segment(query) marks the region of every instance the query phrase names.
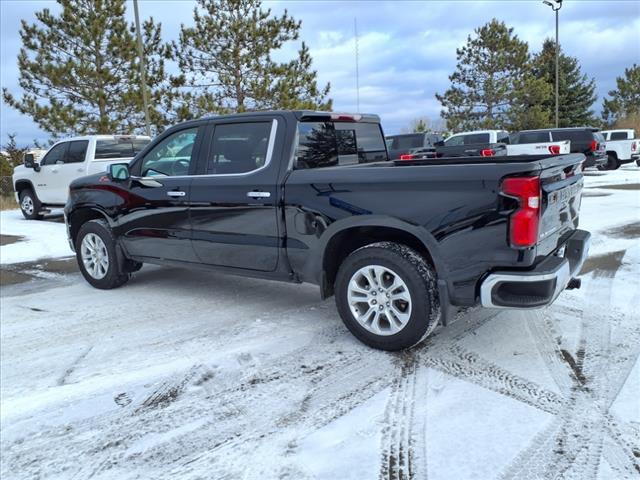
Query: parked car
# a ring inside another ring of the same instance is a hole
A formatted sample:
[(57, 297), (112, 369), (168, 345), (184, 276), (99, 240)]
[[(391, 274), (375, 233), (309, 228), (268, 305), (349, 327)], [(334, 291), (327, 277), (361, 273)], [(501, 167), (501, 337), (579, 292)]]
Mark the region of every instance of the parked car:
[(24, 217), (28, 219), (39, 219), (52, 207), (61, 207), (66, 203), (70, 183), (77, 178), (98, 172), (106, 172), (108, 166), (112, 163), (131, 159), (151, 141), (147, 136), (95, 135), (70, 138), (56, 143), (43, 155), (37, 155), (32, 152), (26, 154), (24, 164), (16, 167), (13, 174), (14, 191)]
[[(583, 178), (581, 167), (585, 155), (502, 157), (499, 163), (479, 157), (444, 158), (425, 161), (388, 161), (383, 133), (377, 116), (298, 111), (248, 113), (189, 121), (168, 129), (130, 163), (112, 164), (108, 175), (99, 174), (72, 181), (65, 217), (70, 245), (75, 250), (82, 275), (94, 288), (109, 289), (121, 286), (145, 263), (209, 269), (246, 276), (319, 285), (322, 298), (335, 294), (338, 311), (349, 330), (363, 342), (375, 348), (398, 350), (418, 343), (440, 322), (446, 324), (451, 305), (499, 308), (535, 308), (550, 304), (566, 288), (578, 288), (577, 275), (587, 255), (590, 233), (577, 229)], [(241, 292), (249, 301), (250, 291)]]
[(607, 130), (601, 132), (606, 142), (607, 163), (605, 168), (610, 170), (619, 168), (623, 164), (635, 161), (640, 165), (640, 140), (636, 139), (635, 130), (631, 129), (620, 129), (618, 130)]
[(581, 153), (585, 155), (584, 168), (595, 167), (601, 168), (607, 163), (607, 158), (604, 138), (597, 128), (583, 127), (576, 127), (574, 128), (544, 129), (536, 130), (526, 130), (522, 131), (517, 135), (527, 138), (534, 139), (538, 142), (549, 142), (570, 141), (570, 153)]
[(549, 154), (558, 155), (570, 153), (570, 140), (566, 140), (550, 141), (550, 137), (548, 132), (540, 131), (525, 131), (511, 134), (507, 148), (508, 155), (545, 154)]
[(391, 135), (386, 136), (386, 141), (389, 157), (391, 160), (398, 159), (403, 155), (408, 155), (420, 149), (433, 147), (438, 142), (442, 140), (441, 134), (427, 132), (429, 133), (418, 133)]

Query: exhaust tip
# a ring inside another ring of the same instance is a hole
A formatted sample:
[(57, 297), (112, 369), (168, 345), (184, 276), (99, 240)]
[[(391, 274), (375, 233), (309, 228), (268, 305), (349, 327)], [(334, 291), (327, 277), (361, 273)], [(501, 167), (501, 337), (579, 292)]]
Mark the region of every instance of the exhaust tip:
[(571, 278), (567, 285), (566, 289), (568, 290), (577, 289), (581, 288), (581, 279), (577, 278)]

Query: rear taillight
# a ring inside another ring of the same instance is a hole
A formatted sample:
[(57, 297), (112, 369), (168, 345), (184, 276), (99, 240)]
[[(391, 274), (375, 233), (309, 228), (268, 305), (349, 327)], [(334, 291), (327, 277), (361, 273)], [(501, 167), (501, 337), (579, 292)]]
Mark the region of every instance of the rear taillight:
[(591, 145), (590, 143), (590, 148), (592, 152), (594, 152), (598, 150), (598, 145), (599, 147), (597, 140), (592, 140)]
[(633, 142), (631, 147), (632, 151), (636, 151), (637, 147), (637, 143), (635, 141)]
[(517, 199), (519, 203), (518, 209), (510, 215), (509, 232), (509, 236), (511, 245), (518, 248), (525, 248), (534, 246), (538, 240), (538, 236), (540, 215), (540, 177), (510, 177), (503, 180), (501, 189), (503, 194)]
[(398, 158), (401, 160), (412, 160), (416, 158), (416, 156), (412, 154), (403, 154)]
[(481, 156), (484, 157), (491, 157), (495, 155), (495, 150), (491, 149), (485, 149), (481, 150)]
[(560, 146), (558, 145), (550, 145), (552, 146), (548, 146), (549, 153), (553, 155), (559, 155), (560, 153)]

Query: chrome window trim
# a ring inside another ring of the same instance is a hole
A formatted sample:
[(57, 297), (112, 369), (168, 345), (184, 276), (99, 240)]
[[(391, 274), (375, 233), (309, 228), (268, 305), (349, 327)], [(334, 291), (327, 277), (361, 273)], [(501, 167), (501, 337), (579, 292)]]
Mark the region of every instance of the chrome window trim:
[[(278, 122), (276, 118), (272, 119), (271, 129), (268, 142), (267, 151), (265, 157), (265, 164), (262, 166), (248, 172), (223, 174), (212, 174), (190, 175), (178, 177), (170, 177), (173, 178), (184, 178), (197, 177), (195, 178), (204, 177), (204, 178), (211, 177), (237, 177), (248, 176), (267, 168), (270, 164), (272, 159), (277, 131)], [(232, 122), (230, 123), (221, 123), (217, 125), (228, 125), (242, 123), (267, 123), (265, 122)], [(218, 126), (215, 124), (214, 128)], [(214, 134), (215, 136), (215, 129)]]

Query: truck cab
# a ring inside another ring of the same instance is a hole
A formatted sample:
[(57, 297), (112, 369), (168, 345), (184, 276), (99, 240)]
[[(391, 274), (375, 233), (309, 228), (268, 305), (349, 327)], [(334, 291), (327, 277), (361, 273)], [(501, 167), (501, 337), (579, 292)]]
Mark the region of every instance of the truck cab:
[(150, 142), (150, 137), (125, 135), (93, 135), (69, 138), (56, 143), (44, 154), (26, 154), (24, 165), (15, 167), (13, 177), (14, 191), (22, 212), (26, 219), (40, 219), (50, 208), (64, 206), (68, 195), (69, 185), (77, 178), (99, 172), (105, 172), (111, 163), (129, 161)]

